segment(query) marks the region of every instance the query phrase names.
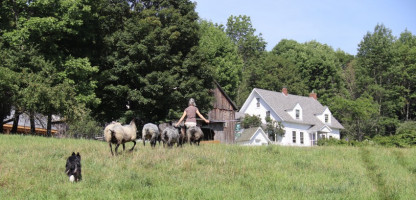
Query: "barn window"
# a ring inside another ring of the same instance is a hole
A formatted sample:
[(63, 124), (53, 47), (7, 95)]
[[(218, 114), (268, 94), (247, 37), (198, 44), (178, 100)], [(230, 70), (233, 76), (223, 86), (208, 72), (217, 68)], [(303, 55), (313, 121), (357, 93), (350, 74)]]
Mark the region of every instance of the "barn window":
[(293, 131), (292, 134), (292, 139), (293, 143), (296, 143), (296, 131)]
[(300, 132), (300, 143), (303, 144), (304, 144), (304, 133), (302, 132)]
[(257, 102), (257, 107), (260, 107), (260, 98), (256, 98)]

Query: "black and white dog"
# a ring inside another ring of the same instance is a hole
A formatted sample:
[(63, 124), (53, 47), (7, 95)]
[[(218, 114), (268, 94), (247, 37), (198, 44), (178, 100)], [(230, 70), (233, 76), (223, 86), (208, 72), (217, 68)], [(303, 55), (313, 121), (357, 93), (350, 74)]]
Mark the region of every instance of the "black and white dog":
[(66, 173), (68, 176), (70, 181), (73, 182), (75, 181), (76, 182), (80, 181), (82, 179), (81, 170), (81, 157), (79, 153), (75, 154), (74, 151), (70, 157), (68, 157), (66, 164)]

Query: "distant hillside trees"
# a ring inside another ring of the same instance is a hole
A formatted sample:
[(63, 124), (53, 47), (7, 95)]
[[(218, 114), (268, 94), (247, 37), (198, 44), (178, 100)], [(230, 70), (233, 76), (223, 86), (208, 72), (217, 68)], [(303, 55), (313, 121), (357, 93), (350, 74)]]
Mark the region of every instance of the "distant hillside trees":
[(368, 32), (364, 37), (359, 46), (357, 57), (356, 74), (357, 88), (360, 94), (368, 94), (372, 96), (374, 100), (378, 105), (378, 112), (379, 118), (377, 122), (376, 134), (381, 135), (393, 135), (401, 122), (415, 118), (415, 103), (416, 91), (414, 87), (415, 83), (416, 49), (416, 43), (415, 36), (407, 31), (403, 32), (399, 39), (393, 36), (391, 30), (382, 25), (378, 25), (374, 28), (374, 32)]

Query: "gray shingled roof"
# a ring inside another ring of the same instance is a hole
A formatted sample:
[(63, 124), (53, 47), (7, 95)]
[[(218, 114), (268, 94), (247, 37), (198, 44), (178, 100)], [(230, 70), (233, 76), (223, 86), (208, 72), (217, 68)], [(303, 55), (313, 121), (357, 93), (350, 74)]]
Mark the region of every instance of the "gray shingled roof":
[(244, 129), (241, 134), (241, 136), (236, 139), (236, 143), (250, 141), (251, 138), (258, 128), (259, 127), (256, 127), (252, 128)]
[(246, 142), (250, 141), (250, 140), (256, 132), (260, 127), (254, 127), (250, 128), (244, 129), (243, 130), (240, 137), (237, 138), (235, 142), (238, 143)]
[[(326, 125), (331, 128), (344, 129), (344, 128), (331, 114), (331, 124), (326, 124), (319, 120), (316, 116), (323, 113), (327, 107), (322, 105), (319, 101), (311, 97), (307, 97), (295, 95), (288, 94), (287, 96), (280, 92), (271, 91), (262, 89), (255, 88), (254, 91), (258, 93), (261, 97), (273, 110), (284, 122), (288, 122), (300, 124), (311, 125), (311, 128), (318, 129)], [(286, 111), (291, 110), (299, 103), (302, 108), (302, 120), (297, 120), (292, 118)]]

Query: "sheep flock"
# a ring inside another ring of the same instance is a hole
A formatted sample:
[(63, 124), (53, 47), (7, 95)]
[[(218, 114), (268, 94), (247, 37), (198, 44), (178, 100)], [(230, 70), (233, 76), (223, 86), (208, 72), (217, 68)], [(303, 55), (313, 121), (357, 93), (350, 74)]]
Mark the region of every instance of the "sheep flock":
[[(186, 142), (191, 145), (194, 144), (199, 146), (200, 141), (203, 139), (204, 135), (202, 131), (198, 126), (187, 128), (185, 132), (182, 132), (180, 127), (172, 126), (172, 123), (163, 123), (158, 126), (152, 123), (148, 123), (143, 126), (142, 133), (142, 137), (144, 147), (147, 139), (150, 143), (151, 147), (155, 147), (158, 142), (163, 142), (163, 147), (167, 147), (171, 148), (175, 143), (177, 147), (181, 146)], [(114, 150), (116, 156), (118, 154), (117, 150), (120, 145), (124, 146), (123, 147), (123, 152), (125, 149), (125, 143), (129, 142), (133, 142), (133, 146), (129, 151), (133, 151), (136, 145), (137, 131), (135, 120), (133, 119), (129, 124), (123, 125), (118, 122), (112, 122), (107, 125), (104, 130), (104, 137), (105, 141), (109, 144), (111, 154), (114, 155), (112, 145), (113, 144), (117, 145)]]

